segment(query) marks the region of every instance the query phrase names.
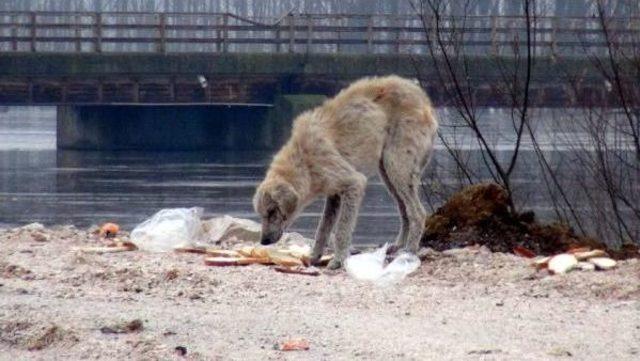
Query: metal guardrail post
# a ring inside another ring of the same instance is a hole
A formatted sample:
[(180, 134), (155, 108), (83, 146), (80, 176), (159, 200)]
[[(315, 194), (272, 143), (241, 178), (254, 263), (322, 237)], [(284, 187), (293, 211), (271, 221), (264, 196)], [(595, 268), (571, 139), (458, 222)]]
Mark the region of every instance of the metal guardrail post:
[(395, 22), (394, 20), (395, 26), (395, 53), (398, 54), (400, 53), (400, 19), (396, 17)]
[(311, 50), (312, 45), (313, 29), (313, 20), (311, 15), (308, 15), (307, 18), (308, 26), (307, 31), (307, 35), (306, 50), (308, 54)]
[(551, 34), (551, 40), (550, 38), (551, 44), (551, 53), (553, 54), (557, 54), (557, 40), (556, 31), (558, 24), (557, 18), (553, 17), (551, 25), (552, 29)]
[(497, 41), (497, 19), (495, 16), (491, 16), (491, 51), (492, 55), (497, 56), (498, 52)]
[(12, 21), (11, 34), (12, 39), (11, 46), (13, 52), (14, 50), (14, 52), (18, 50), (17, 37), (17, 29), (16, 24), (15, 15), (12, 15), (11, 17)]
[(275, 34), (276, 45), (275, 47), (276, 53), (280, 53), (281, 51), (281, 32), (280, 25), (279, 23), (275, 25), (276, 27)]
[(31, 12), (30, 15), (30, 38), (31, 36), (30, 45), (30, 51), (35, 53), (36, 49), (36, 35), (37, 31), (36, 26), (37, 16), (36, 12)]
[(229, 18), (227, 13), (226, 12), (223, 16), (223, 27), (222, 31), (223, 37), (223, 45), (222, 49), (225, 54), (228, 50), (228, 20)]
[(373, 34), (372, 30), (373, 24), (373, 17), (371, 14), (368, 18), (367, 29), (367, 53), (371, 55), (373, 48)]
[(77, 52), (81, 52), (81, 38), (80, 19), (80, 15), (75, 15), (74, 19), (75, 21), (74, 27), (75, 43), (75, 51)]
[(293, 53), (294, 52), (295, 42), (295, 20), (293, 15), (288, 15), (287, 20), (289, 24), (289, 53)]
[(95, 38), (94, 49), (95, 52), (100, 53), (102, 52), (102, 14), (100, 13), (95, 13), (94, 16), (94, 34)]
[(166, 51), (166, 15), (165, 13), (161, 13), (160, 12), (158, 22), (159, 20), (158, 29), (159, 40), (158, 47), (158, 52), (163, 53), (167, 52)]

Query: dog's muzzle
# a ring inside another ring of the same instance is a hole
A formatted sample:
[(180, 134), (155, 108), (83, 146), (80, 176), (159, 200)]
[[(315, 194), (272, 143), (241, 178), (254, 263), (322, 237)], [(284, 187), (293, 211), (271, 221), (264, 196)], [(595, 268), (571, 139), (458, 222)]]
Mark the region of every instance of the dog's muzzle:
[(264, 245), (269, 245), (278, 242), (282, 236), (283, 232), (279, 231), (280, 232), (264, 233), (262, 235), (260, 244)]

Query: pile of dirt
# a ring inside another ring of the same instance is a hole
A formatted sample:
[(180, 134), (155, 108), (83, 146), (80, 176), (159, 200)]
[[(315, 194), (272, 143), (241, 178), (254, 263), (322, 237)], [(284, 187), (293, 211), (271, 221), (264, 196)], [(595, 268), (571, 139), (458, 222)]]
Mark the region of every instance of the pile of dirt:
[(473, 245), (484, 245), (495, 252), (512, 252), (523, 247), (539, 255), (550, 255), (564, 252), (572, 248), (583, 247), (606, 250), (611, 256), (618, 259), (635, 258), (640, 256), (638, 246), (630, 244), (618, 249), (611, 249), (603, 243), (593, 238), (579, 235), (568, 225), (559, 223), (547, 224), (538, 223), (533, 212), (515, 214), (508, 208), (508, 194), (504, 188), (494, 183), (482, 183), (469, 186), (456, 193), (425, 222), (425, 232), (421, 241), (422, 245), (439, 251)]

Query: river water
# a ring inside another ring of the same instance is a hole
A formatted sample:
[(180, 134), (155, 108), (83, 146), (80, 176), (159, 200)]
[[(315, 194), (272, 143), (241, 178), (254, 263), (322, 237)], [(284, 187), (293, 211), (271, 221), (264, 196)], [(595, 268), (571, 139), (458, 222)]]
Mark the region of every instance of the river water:
[[(118, 222), (128, 230), (162, 208), (201, 206), (207, 217), (225, 214), (246, 218), (257, 219), (252, 209), (251, 200), (255, 187), (263, 175), (272, 155), (268, 152), (95, 152), (59, 151), (55, 150), (55, 107), (29, 108), (0, 108), (0, 226), (13, 226), (37, 221), (47, 224), (72, 224), (83, 227), (108, 221)], [(369, 183), (354, 238), (357, 243), (380, 243), (393, 240), (399, 224), (395, 205), (380, 180), (374, 177)], [(521, 201), (543, 218), (552, 217), (551, 209), (541, 190), (542, 182), (536, 167), (530, 165), (535, 161), (531, 148), (525, 144), (522, 165), (515, 170), (514, 187), (525, 191)], [(453, 166), (439, 142), (432, 164), (425, 178), (432, 192), (445, 194), (448, 185), (452, 188), (457, 184), (455, 176), (445, 172)], [(510, 123), (500, 119), (506, 117), (503, 111), (488, 108), (484, 117), (494, 123), (489, 142), (505, 149), (499, 156), (509, 159), (513, 139), (503, 136)], [(454, 125), (451, 112), (441, 109), (442, 133), (467, 150), (471, 162), (481, 162), (470, 136)], [(312, 237), (323, 204), (319, 201), (311, 205), (291, 229)], [(543, 133), (552, 135), (540, 138), (542, 145), (557, 144), (568, 135), (558, 131)], [(426, 205), (438, 205), (439, 198), (430, 197)], [(573, 129), (570, 133), (573, 139), (580, 138), (579, 130)], [(480, 174), (480, 177), (489, 178), (489, 174)]]

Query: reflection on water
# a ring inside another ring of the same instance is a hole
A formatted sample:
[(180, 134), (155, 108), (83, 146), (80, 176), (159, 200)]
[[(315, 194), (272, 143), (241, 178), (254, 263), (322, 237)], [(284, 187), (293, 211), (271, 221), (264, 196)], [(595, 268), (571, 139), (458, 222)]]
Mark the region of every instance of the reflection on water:
[[(269, 152), (94, 152), (55, 151), (55, 108), (38, 108), (29, 112), (23, 108), (11, 108), (7, 113), (0, 111), (0, 226), (10, 226), (37, 221), (47, 224), (73, 224), (82, 227), (114, 220), (129, 229), (162, 208), (202, 206), (207, 216), (229, 214), (240, 217), (256, 219), (251, 202), (255, 187), (263, 175), (271, 156)], [(379, 243), (393, 240), (399, 226), (395, 205), (379, 179), (372, 179), (368, 186), (354, 238), (358, 243)], [(525, 144), (521, 162), (516, 169), (513, 184), (522, 196), (519, 202), (534, 210), (542, 219), (554, 216), (545, 196), (543, 180), (540, 176), (534, 153)], [(454, 164), (440, 146), (427, 173), (427, 179), (439, 178), (436, 188), (456, 184), (450, 172)], [(293, 226), (293, 230), (312, 237), (323, 205), (320, 200), (310, 206)], [(458, 145), (467, 150), (470, 164), (481, 164), (483, 158), (473, 147), (473, 143), (445, 124), (443, 134), (452, 139), (459, 138)], [(551, 152), (548, 157), (553, 166), (561, 169), (564, 162), (571, 162), (571, 152)], [(492, 143), (507, 145), (512, 141), (496, 132), (488, 137)], [(506, 161), (512, 155), (508, 150), (497, 154)], [(488, 118), (500, 118), (501, 113), (488, 110)], [(589, 178), (588, 174), (574, 174), (575, 179)], [(480, 174), (481, 178), (489, 178), (489, 174)]]

